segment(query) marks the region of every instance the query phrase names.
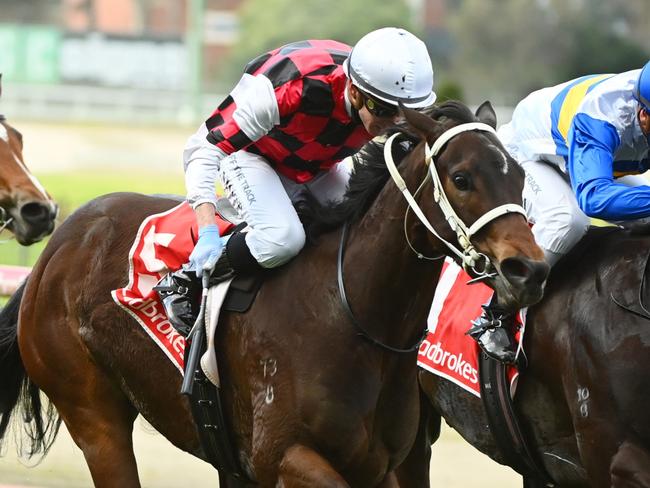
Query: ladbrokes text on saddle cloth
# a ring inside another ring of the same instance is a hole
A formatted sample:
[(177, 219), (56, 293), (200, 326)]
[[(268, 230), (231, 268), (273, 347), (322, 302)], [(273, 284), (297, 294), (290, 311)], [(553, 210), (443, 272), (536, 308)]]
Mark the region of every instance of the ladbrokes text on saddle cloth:
[[(472, 324), (483, 312), (481, 306), (490, 302), (494, 291), (483, 283), (467, 284), (471, 277), (449, 257), (445, 259), (428, 319), (428, 333), (419, 350), (418, 357), (418, 365), (423, 368), (456, 384), (474, 395), (480, 397), (480, 389), (478, 373), (478, 361), (479, 347), (476, 341), (465, 334)], [(516, 336), (521, 345), (525, 315), (522, 310), (517, 316), (517, 324), (521, 327)], [(512, 393), (518, 374), (517, 369), (510, 367), (508, 371)]]

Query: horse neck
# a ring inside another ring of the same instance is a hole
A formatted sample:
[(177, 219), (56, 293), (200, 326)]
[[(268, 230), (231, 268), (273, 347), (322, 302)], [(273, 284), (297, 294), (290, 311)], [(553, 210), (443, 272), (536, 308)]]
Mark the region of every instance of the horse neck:
[[(441, 267), (443, 262), (419, 259), (407, 244), (404, 233), (404, 217), (407, 206), (405, 199), (390, 179), (361, 221), (352, 229), (348, 242), (345, 271), (346, 287), (353, 309), (377, 338), (397, 347), (407, 347), (412, 345), (424, 327)], [(421, 166), (421, 162), (412, 162), (402, 171), (402, 175), (410, 189), (414, 190), (424, 177), (426, 169)]]

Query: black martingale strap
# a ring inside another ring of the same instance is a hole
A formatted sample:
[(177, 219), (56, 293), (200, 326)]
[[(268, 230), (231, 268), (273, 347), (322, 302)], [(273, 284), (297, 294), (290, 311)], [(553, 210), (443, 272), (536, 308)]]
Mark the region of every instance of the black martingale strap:
[(207, 379), (200, 366), (199, 357), (205, 352), (207, 345), (205, 334), (205, 314), (207, 299), (207, 290), (209, 282), (209, 273), (204, 271), (202, 278), (202, 287), (204, 291), (201, 297), (201, 304), (198, 316), (193, 328), (188, 337), (190, 347), (186, 347), (184, 360), (185, 364), (181, 393), (188, 396), (190, 402), (192, 414), (207, 461), (222, 473), (238, 479), (246, 479), (233, 453), (233, 447), (223, 411), (220, 390)]
[(510, 388), (507, 376), (507, 365), (488, 356), (483, 352), (479, 353), (479, 375), (481, 399), (487, 416), (490, 430), (507, 464), (525, 477), (531, 478), (538, 482), (540, 487), (552, 487), (556, 486), (542, 465), (534, 457), (521, 430), (510, 394)]
[(418, 350), (427, 333), (427, 329), (425, 325), (422, 335), (413, 346), (403, 349), (390, 346), (372, 337), (369, 333), (358, 321), (355, 316), (347, 299), (344, 283), (343, 265), (344, 255), (344, 250), (347, 238), (347, 233), (349, 228), (349, 224), (347, 221), (343, 226), (337, 259), (337, 267), (338, 285), (342, 304), (350, 320), (361, 336), (372, 344), (379, 347), (394, 353), (411, 353)]
[[(225, 419), (221, 398), (220, 389), (210, 382), (201, 369), (198, 365), (193, 372), (185, 370), (185, 375), (193, 375), (193, 387), (189, 398), (192, 412), (202, 446), (208, 462), (216, 468), (220, 473), (228, 475), (240, 480), (249, 480), (244, 474), (234, 455), (234, 451)], [(195, 333), (194, 337), (202, 342), (199, 346), (200, 356), (206, 349), (206, 343), (203, 334), (199, 338)]]

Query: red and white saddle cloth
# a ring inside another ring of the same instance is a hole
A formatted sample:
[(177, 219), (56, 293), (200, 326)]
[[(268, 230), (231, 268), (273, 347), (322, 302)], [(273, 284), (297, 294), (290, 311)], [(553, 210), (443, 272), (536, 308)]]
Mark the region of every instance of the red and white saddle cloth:
[[(191, 207), (185, 202), (165, 212), (149, 216), (141, 224), (129, 254), (129, 281), (126, 287), (111, 291), (115, 302), (135, 319), (158, 345), (182, 374), (184, 362), (185, 339), (179, 335), (168, 320), (161, 301), (153, 288), (163, 276), (172, 271), (178, 270), (183, 264), (187, 262), (196, 242), (197, 227), (195, 215)], [(228, 232), (235, 224), (217, 218), (217, 224), (222, 235)]]
[[(476, 396), (480, 397), (480, 388), (478, 374), (478, 361), (479, 347), (475, 340), (465, 334), (471, 326), (473, 321), (480, 317), (483, 311), (481, 306), (490, 302), (494, 291), (483, 283), (467, 284), (471, 277), (451, 259), (447, 258), (443, 266), (428, 319), (428, 333), (419, 350), (418, 359), (419, 366), (458, 385)], [(516, 314), (519, 330), (516, 335), (519, 345), (518, 354), (522, 353), (523, 335), (525, 328), (525, 309)], [(511, 388), (511, 394), (514, 395), (518, 373), (515, 367), (511, 367), (508, 372)]]

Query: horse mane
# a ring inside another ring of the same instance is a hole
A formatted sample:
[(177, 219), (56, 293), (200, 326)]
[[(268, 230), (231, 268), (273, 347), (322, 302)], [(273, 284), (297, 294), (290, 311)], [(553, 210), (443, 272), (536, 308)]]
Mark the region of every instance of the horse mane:
[[(353, 169), (344, 198), (339, 202), (320, 203), (307, 190), (297, 204), (296, 208), (305, 228), (309, 241), (314, 242), (323, 233), (336, 229), (346, 222), (354, 222), (360, 219), (368, 210), (390, 177), (383, 156), (385, 139), (398, 131), (402, 134), (396, 138), (396, 143), (393, 147), (393, 156), (398, 167), (421, 140), (403, 121), (388, 130), (383, 134), (386, 138), (372, 139), (357, 154), (352, 157)], [(462, 123), (477, 121), (476, 117), (467, 106), (458, 101), (452, 100), (422, 111), (438, 122), (453, 120)]]

